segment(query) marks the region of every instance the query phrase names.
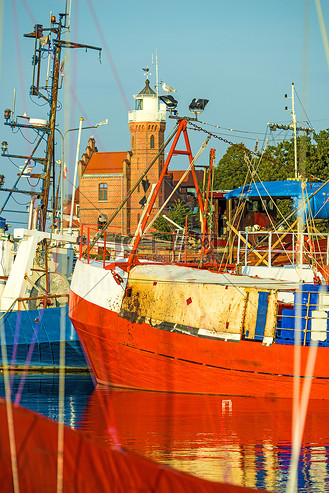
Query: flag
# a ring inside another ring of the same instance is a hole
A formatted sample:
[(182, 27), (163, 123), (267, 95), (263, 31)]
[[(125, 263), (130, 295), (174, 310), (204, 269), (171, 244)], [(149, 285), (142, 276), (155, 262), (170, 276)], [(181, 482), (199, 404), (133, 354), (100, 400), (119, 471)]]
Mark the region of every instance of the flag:
[(67, 168), (66, 164), (64, 164), (63, 173), (63, 177), (64, 179), (67, 178)]

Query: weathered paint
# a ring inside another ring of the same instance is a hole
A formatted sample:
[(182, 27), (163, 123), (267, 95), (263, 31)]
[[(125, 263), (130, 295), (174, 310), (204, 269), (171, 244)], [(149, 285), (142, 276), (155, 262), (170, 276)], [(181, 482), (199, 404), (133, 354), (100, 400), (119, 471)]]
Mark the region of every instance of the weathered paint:
[[(255, 288), (227, 286), (205, 283), (200, 283), (195, 280), (190, 282), (181, 282), (169, 279), (161, 278), (133, 270), (129, 276), (126, 293), (121, 306), (121, 315), (136, 323), (150, 319), (155, 324), (166, 322), (223, 334), (227, 333), (236, 334), (248, 333), (248, 338), (254, 338), (255, 334), (256, 322), (261, 326), (261, 339), (263, 339), (266, 327), (269, 333), (268, 325), (272, 325), (272, 315), (269, 320), (268, 313), (276, 313), (276, 291), (260, 291)], [(261, 309), (264, 316), (258, 316)]]
[(277, 320), (277, 304), (278, 292), (275, 290), (271, 290), (268, 299), (268, 304), (266, 324), (264, 333), (264, 337), (269, 338), (274, 338)]
[(129, 275), (128, 288), (131, 288), (130, 295), (125, 297), (122, 304), (122, 310), (134, 314), (134, 320), (149, 318), (153, 320), (194, 327), (211, 331), (222, 332), (241, 333), (243, 325), (245, 307), (247, 300), (247, 290), (230, 287), (201, 284), (181, 284), (174, 281), (157, 282), (152, 279), (135, 279)]

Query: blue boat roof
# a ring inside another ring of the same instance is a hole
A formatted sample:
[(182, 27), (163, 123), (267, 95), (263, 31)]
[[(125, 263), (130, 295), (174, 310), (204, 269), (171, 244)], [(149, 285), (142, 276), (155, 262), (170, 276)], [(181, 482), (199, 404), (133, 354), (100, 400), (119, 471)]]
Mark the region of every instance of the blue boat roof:
[[(302, 183), (306, 186), (304, 193), (306, 192), (308, 197), (312, 196), (322, 185), (324, 187), (308, 201), (310, 205), (311, 212), (314, 218), (319, 219), (329, 219), (329, 184), (324, 185), (320, 182), (315, 183), (307, 182), (306, 183), (298, 180), (283, 180), (285, 181), (262, 182), (249, 184), (231, 191), (225, 194), (225, 199), (238, 198), (242, 199), (259, 197), (276, 198), (292, 198), (295, 208), (303, 198)], [(309, 212), (309, 206), (306, 207), (307, 215)]]

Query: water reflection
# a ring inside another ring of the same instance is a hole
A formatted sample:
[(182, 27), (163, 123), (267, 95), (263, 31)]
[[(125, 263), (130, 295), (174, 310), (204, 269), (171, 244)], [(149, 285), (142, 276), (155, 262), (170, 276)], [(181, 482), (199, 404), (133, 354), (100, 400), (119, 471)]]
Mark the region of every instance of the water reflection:
[[(59, 374), (51, 374), (29, 373), (26, 377), (20, 372), (11, 374), (12, 401), (13, 401), (20, 395), (19, 403), (23, 406), (46, 416), (54, 420), (58, 420), (59, 410)], [(78, 424), (81, 420), (90, 395), (94, 389), (94, 385), (89, 374), (85, 373), (78, 374), (66, 374), (65, 379), (64, 421), (64, 423), (72, 428), (76, 428)], [(5, 396), (3, 375), (1, 375), (0, 382), (0, 395)]]
[[(81, 428), (109, 441), (116, 438), (122, 446), (153, 459), (187, 472), (215, 481), (226, 481), (241, 485), (285, 492), (290, 457), (292, 402), (287, 399), (275, 400), (235, 397), (222, 399), (218, 396), (207, 396), (157, 393), (136, 391), (110, 390), (98, 386), (90, 396), (84, 418), (81, 424)], [(329, 411), (324, 401), (310, 401), (299, 467), (299, 491), (323, 492), (329, 489)]]
[[(226, 481), (242, 485), (281, 492), (285, 491), (291, 450), (291, 430), (292, 402), (288, 399), (274, 400), (254, 398), (207, 396), (157, 393), (137, 391), (113, 390), (98, 386), (94, 389), (93, 383), (88, 374), (69, 374), (65, 380), (65, 423), (109, 442), (116, 441), (123, 447), (178, 469), (215, 481)], [(299, 492), (318, 492), (329, 491), (329, 412), (327, 401), (313, 401), (309, 403), (298, 473)], [(29, 374), (24, 384), (21, 400), (22, 405), (56, 420), (58, 416), (59, 375)], [(13, 398), (17, 394), (21, 381), (21, 374), (15, 374), (12, 378)], [(4, 381), (0, 378), (0, 394), (4, 395)]]

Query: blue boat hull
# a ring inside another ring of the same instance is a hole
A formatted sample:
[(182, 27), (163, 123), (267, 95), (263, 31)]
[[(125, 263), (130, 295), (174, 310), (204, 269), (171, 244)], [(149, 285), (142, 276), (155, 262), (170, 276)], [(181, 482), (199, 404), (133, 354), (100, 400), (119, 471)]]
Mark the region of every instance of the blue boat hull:
[[(78, 337), (70, 321), (68, 314), (68, 306), (63, 307), (54, 307), (37, 310), (16, 311), (5, 313), (0, 313), (0, 322), (4, 330), (8, 364), (16, 369), (21, 369), (25, 367), (32, 369), (54, 370), (59, 369), (60, 357), (61, 323), (65, 323), (65, 365), (66, 369), (78, 370), (87, 369), (87, 363)], [(3, 365), (2, 350), (0, 356), (0, 365)]]

